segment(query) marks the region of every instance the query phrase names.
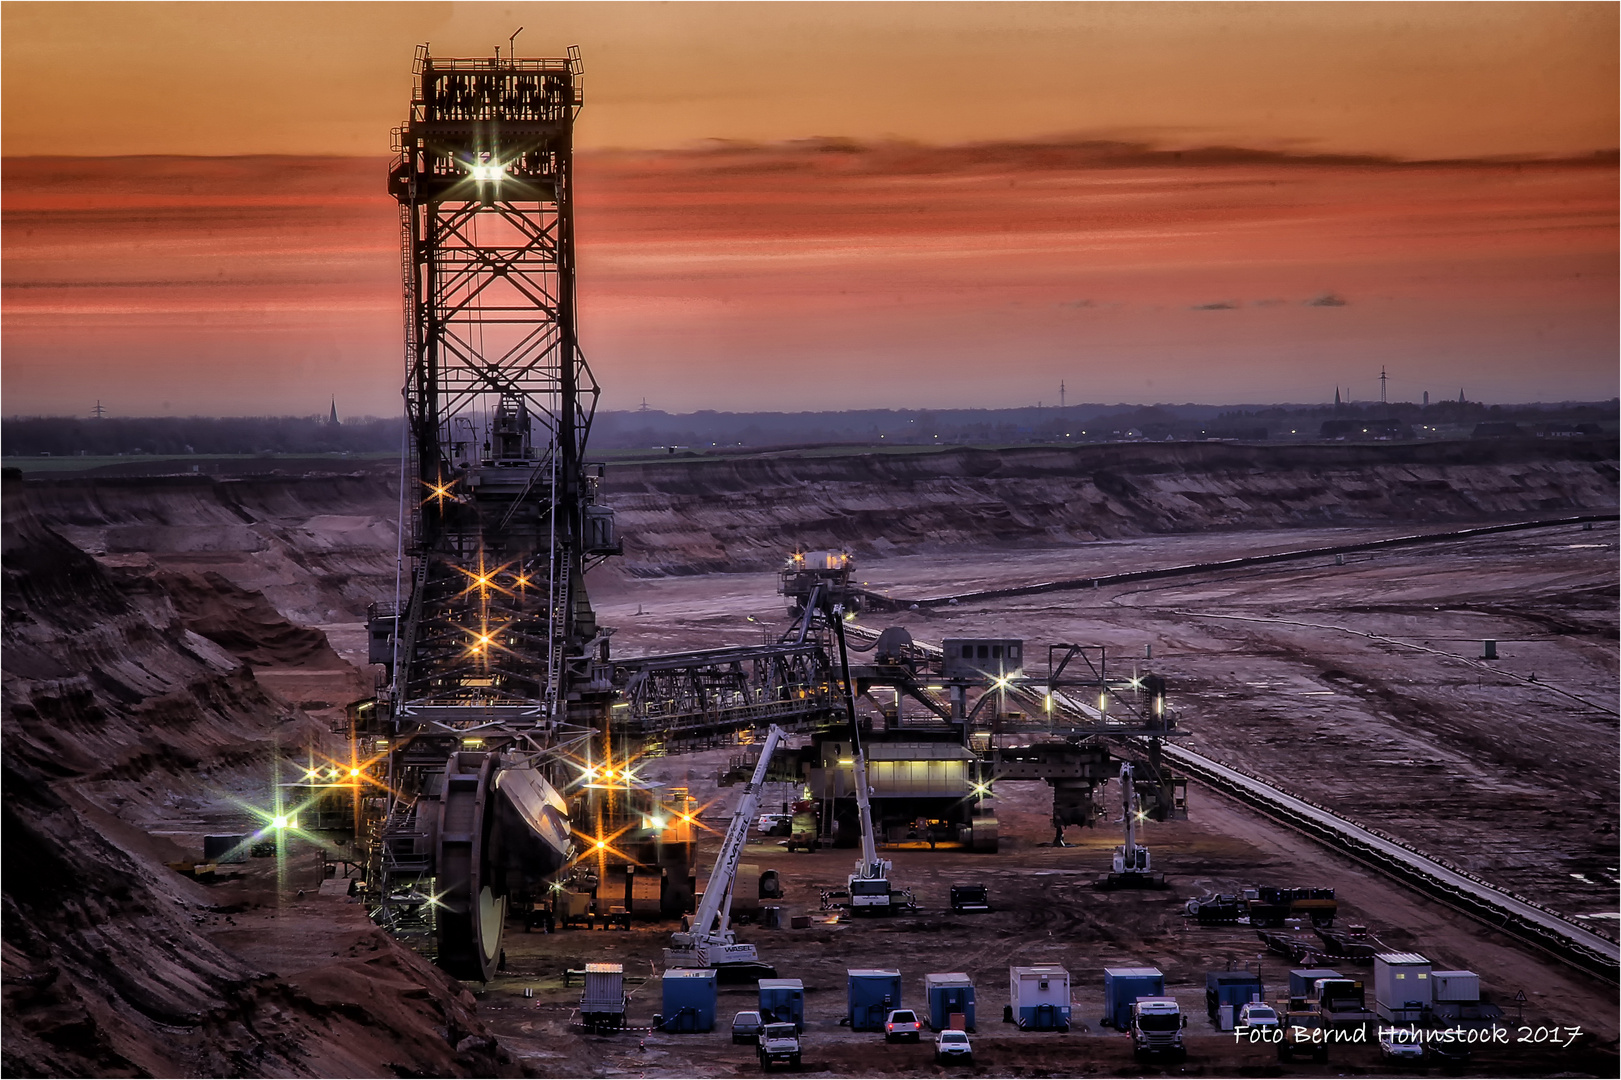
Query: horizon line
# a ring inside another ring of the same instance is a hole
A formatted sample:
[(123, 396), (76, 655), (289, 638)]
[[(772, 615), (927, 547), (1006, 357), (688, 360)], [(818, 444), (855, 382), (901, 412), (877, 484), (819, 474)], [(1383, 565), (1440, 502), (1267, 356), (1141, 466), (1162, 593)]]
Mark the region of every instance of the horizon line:
[[(901, 408), (863, 408), (783, 410), (731, 410), (709, 409), (673, 413), (654, 408), (645, 409), (646, 413), (675, 417), (706, 415), (765, 415), (784, 416), (876, 412), (901, 413), (1055, 411), (1084, 408), (1138, 409), (1192, 407), (1237, 409), (1304, 408), (1335, 407), (1335, 402), (1249, 402), (1223, 403), (1186, 401), (1182, 402), (1129, 403), (1081, 402), (1071, 405), (1029, 405), (1000, 407), (948, 406)], [(193, 419), (231, 420), (317, 420), (326, 423), (326, 416), (316, 413), (251, 414), (157, 414), (97, 417), (77, 414), (17, 413), (0, 418), (4, 422), (28, 420), (87, 420), (110, 419), (148, 420)], [(1621, 395), (1603, 399), (1564, 399), (1556, 401), (1489, 402), (1465, 399), (1463, 404), (1508, 408), (1603, 406), (1621, 404)], [(1410, 406), (1419, 408), (1460, 404), (1456, 399), (1443, 398), (1432, 402), (1394, 401), (1351, 400), (1339, 403), (1344, 406), (1382, 405), (1386, 407)], [(345, 423), (367, 420), (401, 420), (405, 414), (385, 416), (353, 413)], [(635, 415), (645, 412), (641, 408), (597, 410), (596, 417), (611, 413)]]
[[(1168, 147), (1145, 141), (1062, 135), (1012, 139), (939, 142), (895, 138), (873, 139), (825, 135), (769, 141), (709, 137), (674, 146), (575, 148), (577, 157), (651, 155), (700, 158), (733, 153), (862, 154), (888, 151), (933, 152), (958, 151), (1089, 152), (1101, 163), (1259, 164), (1374, 165), (1389, 167), (1424, 166), (1584, 165), (1621, 163), (1621, 146), (1562, 153), (1512, 153), (1458, 157), (1401, 157), (1390, 154), (1272, 149), (1217, 142)], [(0, 154), (0, 161), (231, 160), (392, 160), (393, 153), (261, 152), (222, 154), (182, 153), (118, 154)]]

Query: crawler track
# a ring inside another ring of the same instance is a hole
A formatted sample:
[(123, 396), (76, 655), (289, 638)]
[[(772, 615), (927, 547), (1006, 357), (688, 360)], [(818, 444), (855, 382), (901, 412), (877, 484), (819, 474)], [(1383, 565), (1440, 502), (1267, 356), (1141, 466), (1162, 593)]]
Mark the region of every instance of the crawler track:
[(1618, 962), (1621, 958), (1617, 943), (1575, 924), (1527, 898), (1494, 887), (1460, 869), (1446, 865), (1372, 829), (1355, 824), (1303, 798), (1289, 794), (1236, 769), (1168, 742), (1162, 748), (1164, 759), (1191, 778), (1235, 798), (1279, 822), (1304, 833), (1413, 888), (1539, 948), (1580, 969), (1613, 983), (1618, 981)]

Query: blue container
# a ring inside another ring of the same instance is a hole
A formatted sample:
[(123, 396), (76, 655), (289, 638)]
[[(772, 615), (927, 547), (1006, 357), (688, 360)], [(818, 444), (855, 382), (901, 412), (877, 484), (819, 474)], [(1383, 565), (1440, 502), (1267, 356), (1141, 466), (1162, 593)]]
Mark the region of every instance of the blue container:
[(1291, 998), (1302, 997), (1308, 997), (1312, 994), (1314, 982), (1319, 979), (1343, 978), (1338, 972), (1331, 969), (1297, 969), (1291, 971), (1289, 978), (1290, 994)]
[(853, 1031), (882, 1031), (889, 1011), (902, 1007), (901, 978), (898, 970), (848, 969), (848, 1013)]
[(1242, 1005), (1258, 997), (1264, 1000), (1264, 987), (1258, 974), (1240, 971), (1207, 972), (1206, 985), (1206, 1000), (1208, 1013), (1213, 1018), (1218, 1016), (1221, 1004), (1229, 1004), (1234, 1007), (1235, 1015)]
[(665, 972), (662, 979), (662, 1029), (669, 1033), (709, 1032), (714, 1029), (717, 1000), (716, 972), (711, 969), (670, 969)]
[(953, 1026), (950, 1022), (951, 1014), (963, 1014), (966, 1031), (975, 1031), (974, 1003), (975, 999), (974, 988), (968, 976), (963, 973), (936, 973), (925, 975), (925, 990), (927, 1001), (929, 1026), (936, 1031), (941, 1031)]
[(762, 979), (758, 981), (759, 1007), (763, 1023), (790, 1022), (795, 1023), (796, 1031), (802, 1033), (804, 1029), (804, 992), (802, 979)]
[(1132, 1004), (1140, 997), (1153, 997), (1164, 996), (1164, 977), (1158, 969), (1142, 967), (1125, 968), (1105, 968), (1104, 979), (1105, 1022), (1120, 1030), (1125, 1030), (1130, 1026)]

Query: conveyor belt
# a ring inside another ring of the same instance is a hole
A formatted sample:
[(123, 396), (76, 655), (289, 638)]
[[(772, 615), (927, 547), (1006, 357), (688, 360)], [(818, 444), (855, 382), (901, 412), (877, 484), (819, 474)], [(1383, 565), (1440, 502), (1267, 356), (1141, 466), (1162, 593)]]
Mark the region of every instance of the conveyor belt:
[(1351, 822), (1303, 798), (1289, 794), (1236, 769), (1176, 745), (1162, 744), (1163, 758), (1191, 778), (1234, 797), (1286, 825), (1299, 830), (1408, 885), (1608, 981), (1616, 982), (1621, 953), (1616, 943), (1574, 923), (1527, 898), (1496, 888), (1460, 869), (1447, 866), (1398, 841)]
[[(1160, 747), (1164, 760), (1188, 776), (1233, 797), (1285, 825), (1298, 830), (1419, 891), (1537, 947), (1578, 968), (1611, 982), (1617, 982), (1621, 951), (1617, 943), (1579, 925), (1525, 897), (1497, 888), (1461, 869), (1445, 865), (1399, 841), (1348, 820), (1307, 799), (1293, 795), (1239, 770), (1163, 739)], [(1075, 701), (1056, 693), (1054, 716), (1074, 712), (1093, 720), (1097, 715), (1083, 703)], [(876, 637), (875, 631), (853, 626), (853, 634)]]
[(912, 607), (929, 608), (967, 602), (1009, 598), (1061, 591), (1069, 591), (1185, 575), (1222, 571), (1307, 558), (1470, 539), (1498, 533), (1621, 520), (1618, 514), (1591, 514), (1550, 520), (1530, 521), (1421, 534), (1237, 558), (1046, 582), (933, 597), (903, 598), (862, 590), (863, 606), (870, 611), (898, 611)]

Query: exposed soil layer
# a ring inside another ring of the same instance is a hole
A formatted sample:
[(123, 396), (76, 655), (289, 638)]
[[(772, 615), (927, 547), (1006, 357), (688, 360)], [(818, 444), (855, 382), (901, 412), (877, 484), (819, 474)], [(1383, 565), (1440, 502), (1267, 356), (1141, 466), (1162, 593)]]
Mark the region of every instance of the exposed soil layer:
[[(222, 920), (276, 918), (283, 894), (274, 869), (209, 889), (166, 865), (201, 858), (201, 832), (243, 832), (265, 823), (242, 803), (216, 828), (199, 813), (211, 805), (231, 807), (233, 789), (267, 807), (271, 766), (282, 747), (310, 743), (324, 728), (258, 680), (253, 669), (206, 634), (259, 659), (331, 669), (353, 685), (358, 673), (338, 661), (318, 632), (287, 623), (265, 600), (213, 575), (190, 578), (113, 572), (54, 532), (9, 482), (4, 511), (4, 1004), (6, 1027), (3, 1060), (6, 1075), (492, 1075), (511, 1070), (461, 986), (369, 925), (360, 909), (339, 904), (330, 915), (295, 931), (300, 940), (323, 942), (319, 955), (278, 956), (264, 948), (239, 949), (209, 933)], [(203, 827), (178, 845), (160, 835), (179, 818)]]
[(884, 556), (975, 548), (1060, 546), (1106, 539), (1221, 529), (1404, 523), (1427, 524), (1557, 515), (1561, 510), (1614, 508), (1617, 478), (1614, 441), (1592, 440), (1577, 445), (1461, 443), (1357, 445), (1148, 444), (829, 456), (696, 460), (611, 468), (604, 488), (626, 540), (625, 572), (635, 574), (739, 571), (777, 566), (785, 544), (800, 550), (847, 547), (859, 555)]
[[(362, 624), (367, 603), (394, 596), (399, 493), (387, 468), (341, 476), (7, 480), (5, 496), (5, 1069), (8, 1074), (295, 1075), (427, 1074), (726, 1075), (754, 1064), (719, 1037), (597, 1040), (570, 1029), (561, 969), (591, 957), (654, 961), (670, 928), (514, 937), (509, 974), (474, 1000), (415, 955), (373, 930), (300, 839), (216, 885), (198, 884), (165, 864), (201, 858), (203, 834), (252, 830), (286, 756), (325, 742), (343, 704), (371, 691)], [(1613, 931), (1616, 904), (1616, 527), (1602, 524), (1275, 566), (883, 617), (930, 641), (966, 633), (1106, 644), (1121, 658), (1152, 649), (1197, 750), (1227, 759), (1570, 914)], [(627, 558), (592, 576), (592, 594), (620, 655), (755, 641), (784, 616), (771, 571), (787, 549), (849, 546), (868, 584), (904, 595), (1001, 586), (1363, 540), (1443, 526), (1616, 509), (1615, 442), (1278, 447), (1170, 445), (675, 461), (610, 468), (605, 494), (626, 537)], [(816, 985), (817, 1027), (806, 1067), (841, 1075), (931, 1072), (927, 1056), (838, 1030), (844, 966), (901, 965), (911, 994), (925, 971), (969, 969), (981, 987), (981, 1074), (1137, 1072), (1119, 1038), (1094, 1029), (1046, 1039), (998, 1032), (1006, 963), (1052, 956), (1072, 965), (1083, 1005), (1105, 962), (1157, 962), (1188, 995), (1206, 968), (1255, 955), (1248, 933), (1186, 927), (1169, 896), (1134, 904), (1087, 888), (1116, 840), (1111, 831), (1070, 832), (1075, 849), (1045, 849), (1048, 788), (1015, 784), (1001, 794), (1003, 854), (897, 853), (926, 909), (917, 919), (757, 935), (785, 973)], [(1479, 972), (1494, 993), (1528, 992), (1527, 1021), (1578, 1023), (1590, 1034), (1568, 1052), (1523, 1047), (1476, 1060), (1488, 1074), (1615, 1073), (1615, 994), (1249, 814), (1196, 790), (1192, 821), (1153, 827), (1148, 840), (1175, 880), (1174, 896), (1267, 879), (1330, 883), (1385, 940)], [(783, 868), (795, 909), (847, 872), (847, 852), (774, 856), (751, 852)], [(943, 887), (957, 874), (989, 876), (1007, 903), (982, 921), (941, 914)], [(1198, 1033), (1192, 1073), (1266, 1072), (1271, 1055)], [(686, 756), (657, 763), (670, 779), (712, 792), (717, 762)], [(1376, 1066), (1370, 1053), (1336, 1066), (1358, 1073)], [(1478, 660), (1484, 638), (1499, 641), (1499, 662)], [(639, 992), (636, 1009), (650, 1015), (657, 982)]]

